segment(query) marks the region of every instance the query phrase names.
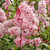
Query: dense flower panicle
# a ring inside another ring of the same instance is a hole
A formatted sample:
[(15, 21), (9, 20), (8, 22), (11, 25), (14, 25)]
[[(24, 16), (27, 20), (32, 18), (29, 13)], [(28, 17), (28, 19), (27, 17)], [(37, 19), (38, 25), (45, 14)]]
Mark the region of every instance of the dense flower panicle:
[(4, 8), (7, 9), (8, 9), (8, 6), (12, 4), (10, 0), (5, 0), (5, 2), (3, 4)]
[(38, 48), (38, 45), (39, 47), (42, 42), (42, 39), (38, 38), (36, 38), (35, 37), (34, 42)]
[(49, 21), (45, 21), (41, 23), (43, 24), (41, 25), (45, 25), (49, 26)]
[(20, 28), (21, 27), (16, 26), (15, 27), (9, 28), (9, 30), (7, 31), (9, 31), (11, 35), (20, 36), (21, 31)]
[(39, 0), (38, 8), (39, 16), (38, 17), (39, 21), (42, 21), (42, 24), (48, 25), (49, 24), (47, 20), (46, 22), (47, 19), (46, 18), (41, 15), (43, 15), (47, 17), (46, 12), (47, 14), (46, 5), (46, 1), (45, 0), (41, 0), (40, 2)]
[(2, 22), (6, 21), (7, 18), (6, 17), (5, 13), (2, 9), (1, 7), (0, 10), (0, 21)]
[[(34, 23), (38, 23), (39, 24), (39, 22), (38, 19), (35, 17), (35, 15), (29, 5), (25, 4), (24, 3), (19, 6), (20, 12), (21, 12), (20, 17), (19, 17), (19, 15), (17, 15), (16, 19), (20, 20), (21, 23), (23, 21), (23, 23), (26, 22), (26, 21), (30, 23), (33, 23), (34, 22)], [(20, 19), (19, 18), (20, 18)], [(34, 19), (35, 18), (35, 19)], [(19, 23), (19, 22), (18, 22)], [(36, 25), (36, 24), (35, 25)]]
[(34, 30), (39, 28), (37, 26), (39, 25), (39, 21), (35, 16), (35, 15), (29, 5), (25, 3), (21, 3), (21, 5), (19, 5), (19, 9), (18, 7), (15, 17), (15, 22), (14, 22), (17, 27), (18, 25), (21, 29), (22, 34), (21, 32), (22, 36), (26, 37), (32, 35)]
[(27, 39), (24, 37), (17, 37), (14, 41), (17, 47), (22, 47), (27, 43)]
[(46, 8), (46, 4), (45, 0), (41, 0), (40, 2), (39, 0), (38, 6), (38, 10), (39, 14), (41, 14), (46, 15), (47, 11)]
[[(16, 31), (12, 30), (14, 31), (11, 30), (14, 35), (20, 34), (18, 33), (21, 31), (21, 33), (20, 33), (22, 37), (17, 37), (15, 41), (14, 41), (16, 44), (16, 46), (20, 47), (25, 45), (26, 43), (26, 41), (31, 45), (33, 45), (34, 41), (33, 43), (33, 40), (31, 40), (27, 41), (26, 38), (24, 41), (23, 37), (27, 37), (33, 35), (33, 33), (37, 28), (38, 30), (39, 20), (35, 17), (35, 13), (34, 15), (32, 8), (28, 5), (28, 2), (22, 2), (20, 6), (19, 4), (19, 8), (17, 10), (15, 17), (15, 25), (19, 27), (18, 29), (20, 28), (22, 30), (19, 30), (19, 32), (15, 33), (17, 34), (13, 33), (13, 31), (16, 32), (17, 30)], [(14, 27), (14, 29), (15, 29), (15, 28)], [(17, 28), (16, 27), (16, 29), (17, 29)], [(21, 41), (21, 42), (20, 43), (20, 41)], [(29, 43), (29, 41), (30, 41), (30, 42)], [(23, 43), (24, 43), (24, 44), (23, 45)]]

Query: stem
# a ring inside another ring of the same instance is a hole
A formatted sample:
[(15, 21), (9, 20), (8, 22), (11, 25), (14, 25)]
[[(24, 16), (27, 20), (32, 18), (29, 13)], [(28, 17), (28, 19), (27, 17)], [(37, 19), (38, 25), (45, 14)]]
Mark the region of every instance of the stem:
[(34, 44), (34, 50), (36, 50), (36, 44)]
[(44, 49), (44, 46), (42, 44), (42, 50)]
[(21, 47), (17, 50), (22, 50)]

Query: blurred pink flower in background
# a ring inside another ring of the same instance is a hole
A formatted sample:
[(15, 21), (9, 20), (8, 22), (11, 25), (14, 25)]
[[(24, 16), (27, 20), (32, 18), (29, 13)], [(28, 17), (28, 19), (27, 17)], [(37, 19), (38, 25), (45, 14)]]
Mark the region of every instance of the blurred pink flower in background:
[(42, 41), (43, 40), (39, 38), (35, 38), (34, 40), (34, 44), (35, 43), (37, 47), (41, 45)]
[(4, 8), (7, 9), (8, 9), (8, 6), (12, 4), (10, 0), (5, 0), (5, 2), (3, 4)]
[[(47, 14), (47, 9), (46, 9), (46, 1), (45, 0), (41, 0), (41, 1), (40, 0), (38, 5), (38, 12), (39, 12), (39, 16), (38, 16), (39, 21), (42, 21), (43, 24), (48, 25), (49, 24), (49, 21), (48, 22), (46, 18), (48, 18), (46, 14)], [(44, 15), (44, 16), (41, 15)], [(49, 10), (49, 9), (48, 9)], [(44, 17), (45, 16), (45, 17)]]
[(38, 10), (39, 14), (41, 14), (46, 15), (47, 11), (46, 8), (46, 4), (45, 0), (41, 0), (40, 2), (39, 0), (38, 6)]
[(46, 4), (49, 4), (49, 0), (46, 0)]
[(27, 39), (27, 44), (30, 44), (28, 45), (33, 46), (34, 44), (34, 40), (32, 39)]
[(2, 22), (6, 21), (7, 18), (6, 17), (5, 13), (2, 9), (1, 7), (0, 10), (0, 22)]
[(49, 5), (48, 12), (49, 14), (50, 12), (50, 7)]
[(2, 32), (1, 34), (0, 32), (0, 38), (4, 37), (3, 36)]
[(6, 15), (6, 17), (11, 17), (11, 12), (7, 12)]

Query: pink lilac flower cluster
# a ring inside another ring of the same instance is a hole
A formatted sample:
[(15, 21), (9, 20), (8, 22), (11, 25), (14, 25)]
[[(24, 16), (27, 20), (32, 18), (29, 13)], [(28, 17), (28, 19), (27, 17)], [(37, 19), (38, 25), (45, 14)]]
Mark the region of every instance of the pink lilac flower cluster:
[(0, 22), (2, 22), (6, 21), (7, 18), (6, 17), (5, 13), (2, 9), (1, 7), (0, 10)]
[(14, 41), (17, 47), (22, 47), (26, 44), (30, 44), (28, 45), (33, 46), (35, 43), (37, 47), (40, 46), (41, 42), (42, 44), (42, 39), (38, 38), (33, 39), (35, 40), (31, 39), (27, 39), (24, 37), (17, 37)]
[(42, 39), (38, 38), (35, 38), (34, 40), (34, 44), (35, 43), (37, 47), (41, 45), (40, 43), (42, 43)]
[(0, 38), (2, 38), (4, 34), (6, 34), (10, 33), (9, 30), (10, 27), (12, 27), (14, 20), (12, 18), (11, 20), (7, 20), (2, 23), (0, 21)]
[(24, 37), (17, 37), (14, 41), (17, 47), (22, 47), (27, 43), (27, 39)]
[(45, 0), (41, 0), (40, 2), (39, 0), (38, 8), (39, 16), (38, 17), (39, 21), (42, 21), (42, 26), (44, 24), (45, 25), (49, 25), (49, 22), (45, 20), (48, 20), (44, 17), (41, 15), (45, 15), (47, 18), (46, 12), (47, 14), (46, 5), (46, 1)]
[[(23, 47), (25, 44), (33, 45), (35, 40), (36, 41), (36, 45), (40, 45), (41, 42), (40, 41), (42, 40), (39, 38), (36, 39), (36, 40), (34, 39), (34, 40), (33, 39), (26, 39), (25, 37), (28, 37), (28, 36), (35, 35), (37, 32), (36, 32), (36, 29), (38, 29), (38, 25), (39, 25), (39, 20), (35, 17), (35, 15), (32, 10), (28, 4), (26, 4), (26, 2), (22, 2), (21, 5), (19, 5), (19, 8), (17, 9), (16, 15), (15, 15), (15, 23), (14, 23), (17, 26), (10, 29), (11, 31), (10, 31), (13, 35), (17, 36), (17, 38), (14, 41), (17, 47), (18, 46), (18, 47)], [(18, 35), (21, 35), (22, 37), (18, 37)], [(38, 39), (38, 40), (37, 39)], [(36, 40), (37, 40), (37, 41)], [(39, 42), (39, 43), (38, 42)]]
[[(15, 20), (14, 24), (18, 27), (15, 28), (14, 26), (14, 30), (12, 27), (10, 31), (13, 35), (19, 36), (18, 35), (22, 34), (22, 36), (27, 37), (31, 35), (33, 35), (34, 32), (37, 28), (38, 30), (39, 21), (35, 16), (35, 15), (29, 5), (24, 2), (23, 3), (22, 2), (20, 6), (19, 4), (19, 8), (18, 8), (15, 16)], [(17, 30), (18, 30), (18, 31), (17, 32)], [(14, 32), (14, 33), (13, 34), (13, 32)], [(16, 32), (18, 33), (15, 33)]]
[(45, 0), (47, 5), (48, 3), (49, 5), (49, 0)]
[(46, 6), (46, 1), (45, 0), (41, 0), (40, 2), (39, 0), (38, 6), (38, 10), (39, 14), (47, 15), (45, 14), (47, 13)]
[(7, 9), (8, 9), (8, 6), (12, 4), (10, 0), (5, 0), (5, 2), (3, 4), (4, 8)]

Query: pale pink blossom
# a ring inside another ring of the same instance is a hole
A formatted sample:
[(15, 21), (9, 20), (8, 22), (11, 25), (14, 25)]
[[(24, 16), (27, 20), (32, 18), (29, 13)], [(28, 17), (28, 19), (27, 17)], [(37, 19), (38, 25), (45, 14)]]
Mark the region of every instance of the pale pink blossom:
[(22, 34), (23, 37), (27, 37), (33, 34), (31, 32), (28, 28), (24, 28), (26, 29), (23, 29), (21, 34)]
[(45, 0), (41, 0), (40, 2), (39, 0), (38, 6), (38, 10), (39, 14), (41, 14), (46, 15), (47, 11), (46, 8), (46, 4)]
[(2, 23), (0, 23), (0, 33), (6, 34), (10, 32), (7, 30), (15, 24), (13, 24), (14, 20), (12, 19), (10, 20), (5, 21)]
[(11, 35), (20, 36), (21, 31), (20, 27), (16, 26), (13, 27), (8, 29), (8, 31), (9, 31)]
[(41, 25), (45, 25), (49, 26), (49, 21), (45, 21), (41, 23), (43, 24)]
[(38, 18), (39, 21), (46, 21), (47, 19), (41, 15), (39, 15)]
[(8, 20), (4, 22), (3, 23), (4, 27), (6, 28), (10, 27), (14, 25), (14, 19), (9, 19), (11, 20)]
[(6, 17), (5, 13), (2, 9), (1, 7), (0, 10), (0, 22), (2, 22), (6, 21), (7, 18)]
[(40, 34), (36, 31), (34, 31), (33, 35), (35, 36)]
[(27, 39), (24, 37), (17, 37), (14, 41), (17, 47), (22, 47), (27, 43)]
[(5, 0), (5, 2), (3, 4), (4, 8), (7, 9), (8, 9), (8, 6), (12, 4), (10, 0)]
[(39, 38), (35, 38), (34, 41), (34, 42), (37, 47), (41, 45), (42, 41), (43, 40)]
[[(50, 23), (46, 21), (47, 19), (46, 19), (47, 18), (47, 15), (46, 15), (47, 14), (47, 9), (46, 9), (46, 1), (45, 0), (41, 0), (41, 1), (40, 0), (38, 5), (38, 13), (39, 13), (39, 16), (38, 16), (39, 21), (42, 21), (43, 24), (42, 25), (44, 24), (44, 25), (48, 25)], [(44, 16), (41, 15), (44, 15)], [(44, 16), (46, 16), (44, 17)], [(49, 10), (49, 9), (48, 9)], [(46, 17), (46, 18), (45, 17)]]
[(49, 4), (49, 0), (46, 0), (46, 4)]
[(33, 46), (34, 44), (34, 40), (32, 39), (27, 39), (27, 44), (30, 44), (28, 45)]

